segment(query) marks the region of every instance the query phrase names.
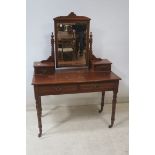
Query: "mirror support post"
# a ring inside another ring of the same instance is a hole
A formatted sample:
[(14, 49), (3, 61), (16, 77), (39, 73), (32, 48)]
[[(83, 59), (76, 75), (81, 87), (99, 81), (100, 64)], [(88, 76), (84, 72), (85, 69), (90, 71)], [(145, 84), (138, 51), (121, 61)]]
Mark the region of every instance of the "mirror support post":
[(52, 31), (51, 40), (51, 54), (52, 60), (54, 63), (55, 58), (54, 60), (54, 36)]
[(90, 39), (89, 37), (90, 49), (89, 48), (90, 60), (92, 56), (92, 40), (93, 42), (92, 37), (92, 32), (90, 32)]
[(92, 32), (90, 32), (89, 39), (89, 50), (88, 48), (89, 52), (89, 68), (91, 68), (91, 63), (90, 62), (92, 58), (92, 40), (93, 42), (92, 36)]

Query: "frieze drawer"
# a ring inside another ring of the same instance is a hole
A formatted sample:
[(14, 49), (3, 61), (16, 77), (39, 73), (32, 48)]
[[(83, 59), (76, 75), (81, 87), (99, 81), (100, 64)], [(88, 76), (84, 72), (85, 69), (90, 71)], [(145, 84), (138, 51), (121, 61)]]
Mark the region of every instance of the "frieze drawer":
[(54, 95), (58, 94), (71, 93), (77, 92), (77, 86), (75, 85), (50, 85), (52, 86), (46, 85), (48, 86), (44, 85), (46, 86), (40, 86), (43, 88), (39, 89), (39, 94), (42, 95), (48, 95), (53, 94)]
[[(108, 82), (104, 83), (91, 83), (85, 84), (87, 83), (83, 84), (82, 83), (80, 84), (61, 85), (47, 85), (39, 87), (38, 86), (38, 91), (39, 95), (47, 95), (54, 94), (52, 95), (63, 94), (70, 94), (74, 93), (89, 92), (95, 92), (113, 90), (115, 86), (116, 86), (114, 82)], [(42, 89), (39, 89), (40, 88)]]
[(91, 92), (91, 91), (94, 92), (106, 90), (112, 90), (114, 87), (114, 83), (110, 82), (106, 83), (96, 83), (84, 84), (80, 84), (79, 88), (80, 86), (80, 91), (83, 92), (88, 92), (86, 91)]

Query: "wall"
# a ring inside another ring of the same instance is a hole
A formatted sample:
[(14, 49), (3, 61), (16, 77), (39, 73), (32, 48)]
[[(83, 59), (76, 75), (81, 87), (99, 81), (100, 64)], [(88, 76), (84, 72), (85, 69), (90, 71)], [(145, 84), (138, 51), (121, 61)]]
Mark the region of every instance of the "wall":
[[(51, 47), (50, 46), (50, 37), (51, 33), (54, 29), (53, 18), (57, 16), (66, 15), (73, 11), (78, 15), (82, 15), (87, 16), (91, 18), (91, 25), (90, 29), (93, 33), (93, 51), (97, 57), (106, 58), (112, 61), (112, 70), (119, 75), (122, 79), (119, 90), (118, 98), (118, 102), (128, 102), (128, 98), (129, 92), (128, 93), (129, 83), (129, 57), (128, 59), (129, 49), (128, 22), (129, 18), (128, 11), (128, 0), (27, 0), (27, 36), (26, 40), (27, 50), (27, 56), (26, 60), (27, 62), (27, 66), (26, 70), (27, 76), (26, 93), (27, 91), (27, 105), (31, 105), (34, 104), (34, 97), (33, 88), (31, 84), (32, 80), (33, 70), (33, 62), (42, 60), (47, 58), (50, 54)], [(94, 99), (94, 102), (100, 95), (100, 93), (87, 94), (65, 95), (61, 96), (63, 102), (64, 96), (67, 100), (67, 97), (74, 100), (77, 99), (79, 100), (83, 98)], [(55, 96), (49, 96), (45, 98), (43, 97), (44, 102), (48, 103), (54, 100), (58, 102), (61, 101)], [(106, 102), (111, 102), (110, 98), (112, 94), (107, 92)]]

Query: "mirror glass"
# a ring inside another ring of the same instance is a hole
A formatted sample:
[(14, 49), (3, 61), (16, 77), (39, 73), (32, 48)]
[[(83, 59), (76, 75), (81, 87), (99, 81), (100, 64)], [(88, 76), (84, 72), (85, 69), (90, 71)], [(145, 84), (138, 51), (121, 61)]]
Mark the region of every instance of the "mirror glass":
[(71, 67), (82, 66), (86, 66), (87, 64), (87, 59), (88, 55), (87, 50), (87, 43), (88, 45), (87, 38), (87, 24), (85, 23), (57, 23), (56, 26), (56, 32), (57, 36), (56, 43), (57, 63), (58, 67)]

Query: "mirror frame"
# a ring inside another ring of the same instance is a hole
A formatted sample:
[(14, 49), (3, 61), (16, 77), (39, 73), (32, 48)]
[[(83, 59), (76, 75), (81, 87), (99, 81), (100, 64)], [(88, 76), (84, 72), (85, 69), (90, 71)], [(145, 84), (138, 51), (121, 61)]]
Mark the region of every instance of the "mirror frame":
[(75, 66), (77, 65), (68, 67), (67, 68), (80, 68), (83, 67), (81, 68), (89, 67), (90, 58), (89, 43), (89, 37), (90, 21), (91, 19), (85, 16), (78, 16), (73, 12), (72, 12), (67, 16), (59, 16), (54, 18), (53, 21), (54, 19), (54, 23), (55, 39), (55, 56), (56, 68), (62, 68), (66, 68), (64, 65), (64, 67), (63, 66), (59, 66), (58, 61), (58, 37), (57, 37), (58, 35), (57, 24), (68, 23), (86, 23), (86, 27), (87, 31), (86, 36), (86, 54), (87, 52), (86, 56), (87, 54), (86, 61), (86, 65), (80, 66)]

